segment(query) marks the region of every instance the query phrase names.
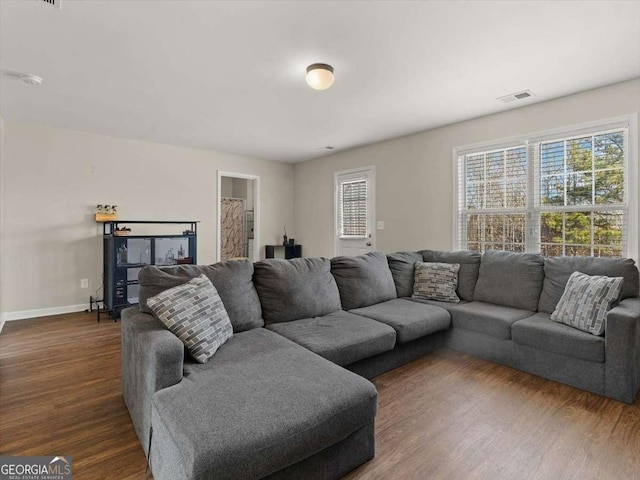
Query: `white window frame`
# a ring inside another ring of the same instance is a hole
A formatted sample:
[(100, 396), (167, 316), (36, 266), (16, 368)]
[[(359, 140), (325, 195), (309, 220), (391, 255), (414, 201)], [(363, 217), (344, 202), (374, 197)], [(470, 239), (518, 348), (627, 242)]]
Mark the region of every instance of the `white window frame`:
[[(373, 249), (375, 249), (376, 241), (375, 229), (376, 213), (376, 169), (375, 165), (368, 166), (338, 171), (334, 172), (333, 184), (334, 194), (334, 254), (338, 255), (340, 240), (345, 238), (349, 239), (366, 238), (370, 239)], [(370, 174), (370, 181), (368, 182), (367, 199), (373, 199), (368, 205), (370, 211), (368, 213), (372, 223), (370, 231), (368, 231), (365, 237), (340, 237), (339, 218), (338, 181), (339, 177), (344, 177), (343, 179), (348, 181), (361, 179), (365, 177)]]
[[(542, 210), (546, 211), (550, 208), (535, 205), (536, 183), (539, 166), (533, 162), (535, 145), (544, 141), (567, 137), (571, 137), (625, 128), (626, 132), (625, 166), (626, 172), (624, 189), (627, 201), (627, 235), (623, 250), (623, 255), (638, 261), (640, 250), (638, 230), (640, 221), (639, 196), (638, 188), (640, 184), (638, 160), (638, 113), (623, 116), (522, 135), (500, 140), (483, 142), (454, 148), (452, 153), (453, 175), (453, 201), (454, 205), (452, 227), (453, 250), (461, 249), (462, 241), (459, 220), (460, 201), (465, 198), (460, 192), (461, 182), (459, 167), (459, 157), (479, 152), (508, 148), (520, 145), (527, 145), (528, 166), (525, 251), (535, 253), (539, 251), (539, 214)], [(596, 205), (578, 206), (573, 210), (593, 211)], [(495, 214), (506, 213), (503, 209), (495, 209)]]

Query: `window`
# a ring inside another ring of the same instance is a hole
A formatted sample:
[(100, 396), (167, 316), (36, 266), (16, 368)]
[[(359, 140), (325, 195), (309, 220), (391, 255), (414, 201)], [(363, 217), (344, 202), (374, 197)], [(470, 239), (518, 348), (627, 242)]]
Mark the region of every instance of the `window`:
[(518, 146), (515, 147), (481, 152), (464, 156), (463, 162), (465, 185), (465, 199), (462, 219), (466, 233), (466, 248), (479, 251), (494, 249), (518, 251), (525, 251), (525, 223), (527, 196), (526, 188), (527, 174), (526, 147)]
[(593, 128), (521, 139), (505, 146), (465, 150), (457, 154), (458, 191), (457, 197), (456, 247), (478, 251), (497, 250), (540, 252), (546, 256), (577, 255), (618, 257), (630, 255), (629, 243), (630, 221), (635, 220), (635, 212), (630, 212), (632, 192), (628, 189), (630, 172), (628, 154), (628, 120), (617, 124), (600, 125)]
[(367, 236), (367, 179), (356, 179), (354, 180), (340, 181), (338, 184), (338, 223), (339, 237), (363, 238)]

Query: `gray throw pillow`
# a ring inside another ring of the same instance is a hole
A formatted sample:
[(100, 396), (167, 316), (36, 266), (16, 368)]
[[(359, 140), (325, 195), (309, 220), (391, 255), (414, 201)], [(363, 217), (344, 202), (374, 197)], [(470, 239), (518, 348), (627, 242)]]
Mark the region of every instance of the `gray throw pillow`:
[(597, 335), (602, 335), (605, 331), (605, 321), (607, 313), (619, 296), (623, 281), (623, 277), (592, 276), (579, 272), (574, 272), (570, 277), (563, 294), (555, 310), (550, 317), (552, 321), (563, 323), (578, 329)]
[(168, 289), (153, 297), (147, 299), (147, 304), (158, 319), (184, 343), (192, 357), (199, 363), (205, 363), (233, 334), (231, 322), (217, 291), (206, 275), (202, 274), (187, 283)]
[(458, 275), (460, 268), (460, 264), (456, 264), (429, 262), (417, 262), (415, 265), (415, 279), (412, 297), (454, 303), (461, 302), (455, 290), (458, 285)]

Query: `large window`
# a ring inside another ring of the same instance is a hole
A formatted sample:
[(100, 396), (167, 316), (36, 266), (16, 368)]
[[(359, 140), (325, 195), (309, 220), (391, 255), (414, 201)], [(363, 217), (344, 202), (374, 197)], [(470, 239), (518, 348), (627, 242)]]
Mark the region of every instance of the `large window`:
[(628, 125), (627, 121), (560, 134), (542, 135), (492, 147), (468, 149), (457, 154), (458, 189), (456, 198), (457, 202), (456, 247), (478, 251), (497, 250), (540, 252), (546, 256), (577, 255), (618, 257), (630, 255), (629, 242), (630, 222), (636, 219), (630, 215), (632, 193), (628, 187), (630, 175)]

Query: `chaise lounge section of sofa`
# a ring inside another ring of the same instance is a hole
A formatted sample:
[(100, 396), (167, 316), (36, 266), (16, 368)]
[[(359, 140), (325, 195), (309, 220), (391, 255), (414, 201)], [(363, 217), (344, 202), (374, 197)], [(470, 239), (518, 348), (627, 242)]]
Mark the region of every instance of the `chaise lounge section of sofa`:
[[(148, 267), (140, 275), (140, 306), (124, 310), (122, 317), (123, 341), (123, 393), (137, 433), (156, 479), (316, 478), (321, 479), (338, 478), (374, 456), (373, 424), (377, 408), (377, 392), (371, 383), (275, 333), (263, 328), (261, 304), (253, 284), (253, 266), (248, 260), (205, 266), (184, 266), (165, 268)], [(147, 311), (146, 299), (160, 291), (185, 282), (203, 273), (210, 279), (218, 291), (232, 322), (234, 334), (206, 364), (200, 364), (190, 359), (181, 342)]]
[[(147, 267), (140, 274), (140, 306), (123, 311), (123, 393), (137, 432), (156, 479), (259, 478), (336, 479), (373, 457), (377, 392), (368, 380), (444, 346), (630, 403), (640, 389), (640, 304), (637, 267), (630, 259), (565, 258), (545, 259), (538, 255), (507, 252), (441, 252), (425, 250), (384, 255), (378, 251), (356, 257), (316, 258), (227, 262), (209, 266)], [(231, 320), (235, 333), (205, 365), (192, 361), (181, 342), (150, 313), (145, 299), (203, 273), (210, 279), (218, 291)], [(622, 276), (624, 280), (619, 304), (609, 312), (603, 338), (549, 320), (573, 271), (596, 275)], [(457, 294), (461, 302), (448, 303), (412, 297), (416, 262), (459, 263)]]

